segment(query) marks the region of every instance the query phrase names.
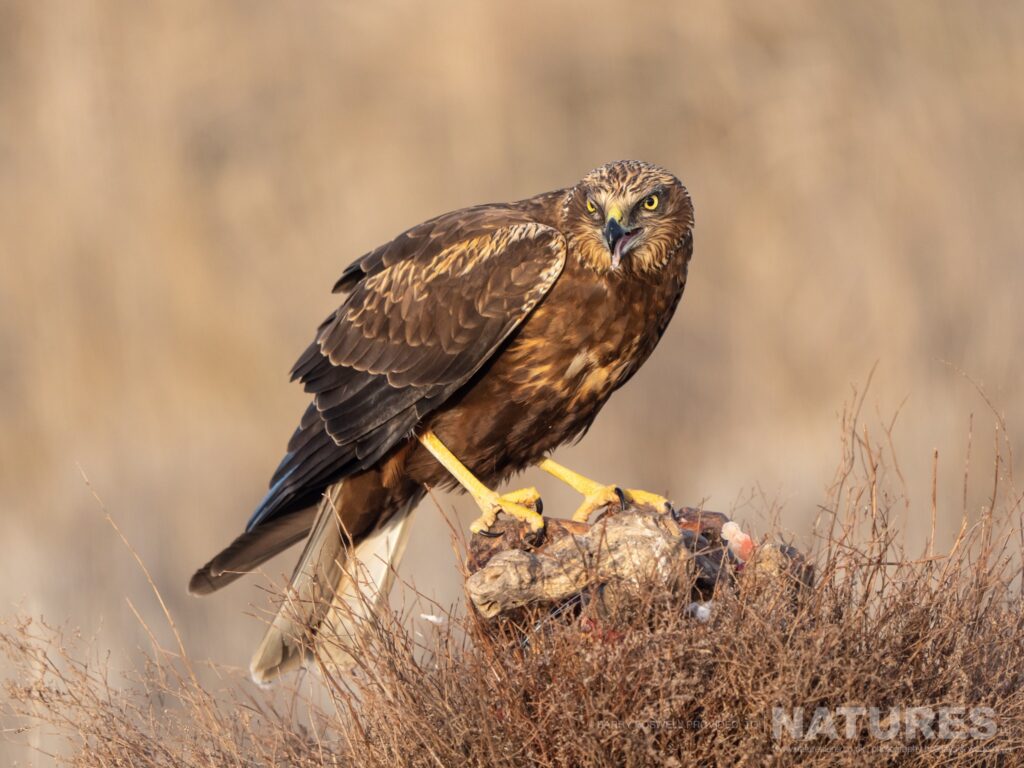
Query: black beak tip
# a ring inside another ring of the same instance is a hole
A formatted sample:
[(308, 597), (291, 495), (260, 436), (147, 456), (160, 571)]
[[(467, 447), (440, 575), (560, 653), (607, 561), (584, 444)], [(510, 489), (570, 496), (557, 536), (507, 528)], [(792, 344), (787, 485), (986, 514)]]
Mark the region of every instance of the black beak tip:
[(610, 251), (614, 252), (616, 244), (626, 233), (620, 224), (616, 219), (609, 219), (605, 227), (604, 234), (606, 243)]

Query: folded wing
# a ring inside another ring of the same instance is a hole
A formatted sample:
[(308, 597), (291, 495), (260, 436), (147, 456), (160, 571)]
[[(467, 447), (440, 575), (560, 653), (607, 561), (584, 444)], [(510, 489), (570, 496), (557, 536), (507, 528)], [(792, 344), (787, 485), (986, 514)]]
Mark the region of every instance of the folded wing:
[(417, 423), (457, 392), (491, 357), (548, 292), (563, 268), (567, 246), (561, 234), (548, 226), (515, 217), (506, 206), (466, 210), (424, 223), (360, 259), (347, 269), (335, 289), (349, 293), (343, 304), (321, 325), (316, 339), (293, 367), (294, 375), (314, 397), (288, 447), (288, 452), (272, 478), (270, 490), (249, 521), (247, 531), (317, 503), (327, 485), (372, 465), (411, 432)]

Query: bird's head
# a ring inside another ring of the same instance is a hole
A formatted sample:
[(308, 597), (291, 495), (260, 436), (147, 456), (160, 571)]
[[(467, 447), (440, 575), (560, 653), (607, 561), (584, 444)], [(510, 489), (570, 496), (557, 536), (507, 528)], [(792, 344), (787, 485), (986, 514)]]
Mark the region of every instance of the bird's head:
[(620, 161), (607, 164), (591, 172), (569, 191), (564, 202), (565, 229), (572, 247), (589, 266), (600, 271), (625, 270), (638, 274), (655, 273), (666, 265), (671, 257), (690, 235), (694, 222), (693, 207), (687, 190), (675, 176), (659, 167), (639, 161)]

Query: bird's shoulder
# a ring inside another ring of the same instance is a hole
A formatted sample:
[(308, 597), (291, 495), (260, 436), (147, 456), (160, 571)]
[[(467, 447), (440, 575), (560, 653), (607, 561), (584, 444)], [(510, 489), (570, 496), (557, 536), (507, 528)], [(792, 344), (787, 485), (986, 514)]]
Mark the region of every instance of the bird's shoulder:
[(348, 293), (365, 279), (401, 263), (409, 263), (412, 270), (430, 270), (443, 261), (442, 253), (470, 244), (476, 245), (477, 258), (485, 258), (492, 253), (498, 253), (510, 238), (514, 242), (526, 237), (537, 240), (561, 238), (559, 227), (564, 189), (513, 202), (478, 205), (453, 211), (430, 219), (406, 230), (391, 240), (362, 255), (348, 266), (333, 286), (334, 293)]

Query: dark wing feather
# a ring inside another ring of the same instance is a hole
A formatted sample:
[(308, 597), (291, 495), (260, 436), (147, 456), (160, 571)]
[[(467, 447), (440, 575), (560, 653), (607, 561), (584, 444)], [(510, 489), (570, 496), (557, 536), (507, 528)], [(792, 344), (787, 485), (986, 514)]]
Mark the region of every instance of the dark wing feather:
[(564, 264), (567, 245), (557, 230), (530, 220), (510, 206), (489, 206), (450, 214), (414, 228), (357, 261), (346, 270), (334, 288), (349, 292), (344, 304), (321, 325), (315, 342), (301, 355), (292, 372), (314, 396), (271, 482), (271, 488), (250, 521), (247, 531), (317, 502), (327, 485), (372, 465), (412, 431), (419, 421), (446, 401), (480, 369), (551, 288)]
[(209, 594), (232, 582), (276, 554), (307, 537), (317, 508), (311, 507), (270, 522), (260, 527), (258, 531), (247, 531), (238, 536), (234, 541), (194, 574), (189, 584), (189, 592), (196, 595)]
[[(332, 293), (348, 293), (365, 277), (377, 273), (402, 261), (422, 259), (427, 251), (435, 247), (438, 242), (448, 244), (482, 235), (507, 224), (530, 221), (521, 204), (487, 204), (473, 207), (435, 217), (404, 232), (389, 242), (371, 251), (348, 266), (333, 286)], [(560, 197), (560, 193), (552, 193), (551, 197)]]

